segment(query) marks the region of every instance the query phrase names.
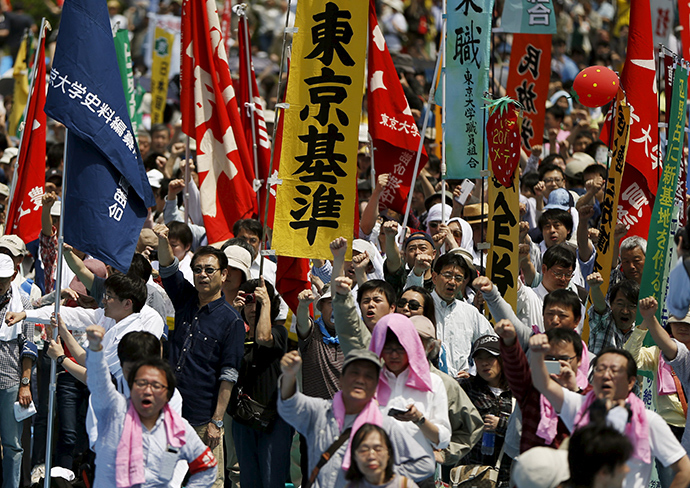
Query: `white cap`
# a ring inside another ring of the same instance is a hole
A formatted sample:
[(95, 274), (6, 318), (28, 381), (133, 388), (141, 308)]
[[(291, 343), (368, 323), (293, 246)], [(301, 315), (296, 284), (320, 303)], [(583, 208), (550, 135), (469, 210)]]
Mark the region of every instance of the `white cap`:
[(5, 278), (9, 278), (13, 276), (15, 272), (15, 267), (14, 262), (11, 257), (5, 254), (0, 254), (0, 279)]

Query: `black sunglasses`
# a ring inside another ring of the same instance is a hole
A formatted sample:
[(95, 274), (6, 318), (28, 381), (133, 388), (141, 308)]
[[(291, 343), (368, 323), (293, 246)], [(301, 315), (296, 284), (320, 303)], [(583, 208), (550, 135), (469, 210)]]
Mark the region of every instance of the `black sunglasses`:
[(410, 311), (415, 311), (419, 310), (422, 306), (419, 301), (413, 299), (409, 300), (404, 298), (400, 298), (397, 303), (397, 307), (399, 308), (403, 308), (407, 305), (409, 306)]

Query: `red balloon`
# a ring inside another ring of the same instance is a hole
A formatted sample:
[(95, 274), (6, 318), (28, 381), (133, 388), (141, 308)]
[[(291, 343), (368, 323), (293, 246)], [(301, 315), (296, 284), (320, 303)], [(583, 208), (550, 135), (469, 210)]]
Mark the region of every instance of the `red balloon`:
[(582, 105), (592, 108), (603, 106), (609, 102), (615, 97), (620, 85), (619, 79), (615, 72), (608, 68), (601, 66), (591, 66), (583, 70), (578, 74), (573, 83), (573, 88), (579, 97), (579, 101)]

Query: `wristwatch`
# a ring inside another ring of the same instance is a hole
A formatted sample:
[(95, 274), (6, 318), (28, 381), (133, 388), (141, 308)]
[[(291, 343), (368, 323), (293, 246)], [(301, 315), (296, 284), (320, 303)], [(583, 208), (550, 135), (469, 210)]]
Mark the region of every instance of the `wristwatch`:
[(21, 380), (21, 385), (24, 386), (28, 386), (30, 383), (30, 378), (28, 377), (22, 377)]
[(211, 419), (210, 422), (214, 424), (218, 429), (222, 429), (224, 426), (223, 420), (219, 420)]
[(426, 421), (425, 417), (422, 415), (419, 420), (418, 420), (414, 422), (417, 426), (421, 427)]
[(62, 365), (64, 361), (67, 357), (67, 356), (63, 354), (64, 355), (59, 356), (56, 360), (57, 365), (62, 366)]

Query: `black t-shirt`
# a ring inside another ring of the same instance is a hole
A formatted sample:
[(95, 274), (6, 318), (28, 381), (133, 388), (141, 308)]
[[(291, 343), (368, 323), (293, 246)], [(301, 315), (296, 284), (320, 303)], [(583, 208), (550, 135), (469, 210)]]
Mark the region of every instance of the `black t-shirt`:
[(274, 343), (272, 347), (266, 347), (247, 341), (245, 352), (240, 370), (236, 388), (241, 387), (243, 392), (259, 403), (270, 408), (275, 409), (277, 405), (277, 381), (281, 373), (280, 361), (287, 349), (288, 332), (283, 325), (274, 325), (271, 329)]

